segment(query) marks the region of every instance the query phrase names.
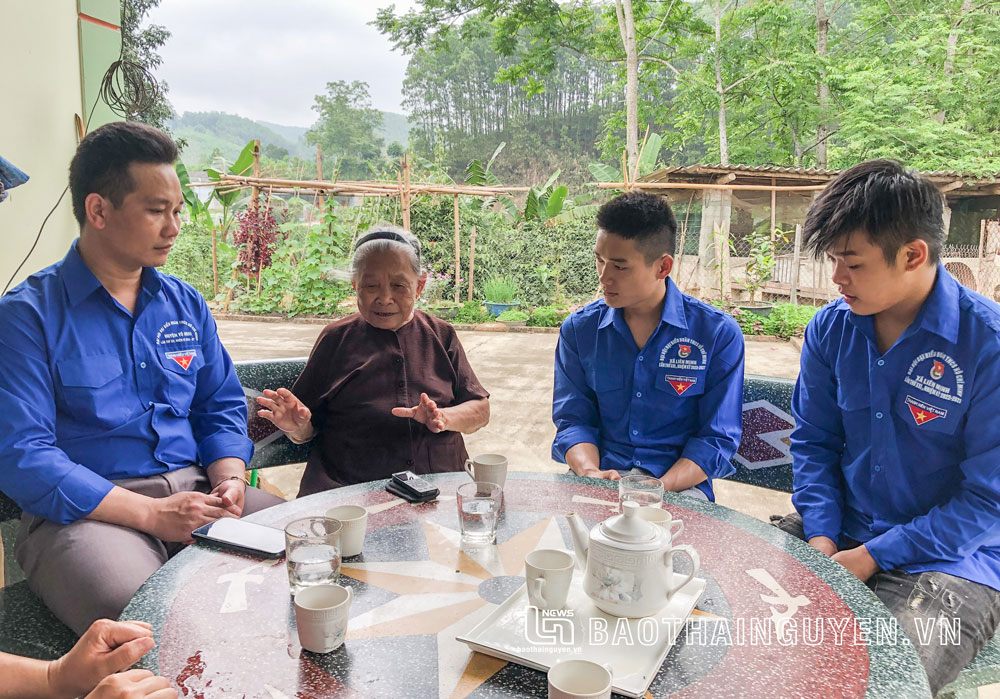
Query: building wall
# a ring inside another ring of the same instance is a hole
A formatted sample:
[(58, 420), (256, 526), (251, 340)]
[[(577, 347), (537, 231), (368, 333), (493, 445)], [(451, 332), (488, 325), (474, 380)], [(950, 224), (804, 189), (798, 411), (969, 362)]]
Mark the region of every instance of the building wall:
[[(66, 187), (68, 166), (78, 142), (75, 114), (85, 119), (82, 64), (88, 65), (88, 93), (94, 94), (94, 75), (118, 56), (120, 41), (118, 31), (102, 25), (118, 23), (117, 0), (47, 0), (34, 2), (4, 2), (0, 24), (0, 43), (8, 60), (0, 78), (0, 154), (30, 176), (30, 181), (10, 191), (7, 199), (0, 204), (0, 291), (28, 253), (44, 219)], [(62, 258), (78, 231), (68, 191), (47, 223), (37, 246), (14, 280), (15, 285), (30, 274)], [(90, 130), (116, 117), (100, 106), (91, 119)], [(80, 12), (95, 18), (98, 22), (80, 20)]]

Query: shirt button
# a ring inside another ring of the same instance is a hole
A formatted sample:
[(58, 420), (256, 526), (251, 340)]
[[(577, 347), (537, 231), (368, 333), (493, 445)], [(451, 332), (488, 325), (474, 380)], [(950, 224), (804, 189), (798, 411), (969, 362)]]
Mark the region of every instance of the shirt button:
[(638, 358), (639, 361), (644, 361), (644, 356), (640, 355)]
[(641, 398), (642, 394), (641, 392), (637, 392), (636, 395), (637, 398)]
[(412, 459), (407, 459), (406, 461), (406, 465), (408, 466), (412, 466), (414, 462)]
[(641, 461), (637, 460), (636, 459), (635, 463), (637, 466), (641, 466)]
[(875, 417), (878, 419), (882, 419), (883, 415), (883, 413), (881, 412), (876, 412)]
[(632, 430), (632, 434), (635, 435), (639, 434), (638, 433), (638, 431), (636, 430)]
[(148, 405), (150, 406), (148, 407), (153, 407), (154, 405), (154, 404), (151, 400)]
[(884, 366), (884, 360), (881, 360), (881, 359), (877, 361), (878, 366)]
[(394, 361), (397, 365), (403, 363), (403, 361), (401, 357), (396, 357), (394, 360)]
[(399, 381), (397, 384), (398, 389), (399, 388), (403, 388), (405, 386), (405, 382), (404, 381)]
[(145, 362), (141, 362), (140, 364), (140, 368), (146, 368), (146, 364)]
[(874, 471), (876, 472), (880, 472), (881, 468), (879, 464), (878, 466), (877, 463), (874, 467)]

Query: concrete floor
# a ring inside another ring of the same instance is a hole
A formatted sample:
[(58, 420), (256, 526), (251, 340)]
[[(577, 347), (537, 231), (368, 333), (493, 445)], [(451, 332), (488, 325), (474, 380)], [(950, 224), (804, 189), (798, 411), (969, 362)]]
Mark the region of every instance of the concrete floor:
[[(567, 467), (550, 460), (550, 447), (556, 431), (550, 417), (553, 380), (552, 360), (558, 336), (553, 334), (471, 331), (459, 331), (459, 336), (478, 378), (491, 394), (491, 419), (489, 425), (476, 433), (465, 437), (469, 453), (499, 452), (507, 455), (512, 470), (562, 473)], [(219, 335), (234, 360), (308, 356), (322, 325), (309, 323), (218, 320)], [(717, 502), (765, 521), (769, 514), (791, 512), (790, 498), (787, 494), (728, 481), (716, 481)], [(799, 351), (793, 344), (781, 341), (747, 341), (746, 346), (746, 373), (792, 378), (798, 375)], [(262, 474), (270, 486), (288, 498), (296, 494), (303, 464), (265, 470)]]

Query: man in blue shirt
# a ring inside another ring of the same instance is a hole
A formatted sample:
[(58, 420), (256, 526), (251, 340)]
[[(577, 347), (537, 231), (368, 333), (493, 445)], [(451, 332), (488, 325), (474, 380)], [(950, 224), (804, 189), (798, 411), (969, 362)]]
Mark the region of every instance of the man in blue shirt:
[(733, 473), (730, 461), (740, 442), (744, 352), (742, 333), (732, 317), (681, 292), (668, 276), (672, 268), (676, 221), (665, 198), (640, 192), (629, 192), (603, 205), (597, 215), (598, 230), (594, 249), (598, 275), (605, 296), (574, 313), (562, 324), (555, 360), (553, 419), (558, 429), (551, 453), (555, 460), (567, 463), (577, 475), (618, 480), (622, 473), (648, 473), (662, 480), (664, 489), (714, 501), (711, 479)]
[(33, 275), (0, 300), (0, 400), (0, 488), (24, 510), (15, 553), (31, 588), (63, 622), (80, 635), (98, 617), (117, 618), (138, 587), (191, 537), (192, 530), (223, 516), (237, 517), (280, 501), (245, 484), (245, 467), (253, 451), (246, 433), (246, 406), (243, 392), (204, 300), (191, 286), (158, 272), (178, 234), (183, 198), (173, 166), (178, 150), (166, 134), (137, 122), (120, 122), (104, 126), (84, 137), (69, 168), (73, 211), (82, 228), (64, 260)]
[(833, 263), (833, 279), (844, 297), (821, 310), (807, 328), (792, 408), (798, 425), (792, 435), (795, 514), (781, 519), (779, 527), (804, 539), (867, 583), (895, 616), (917, 648), (935, 693), (954, 678), (995, 632), (1000, 614), (1000, 399), (1000, 306), (959, 285), (938, 261), (945, 237), (942, 221), (942, 197), (929, 180), (891, 160), (875, 160), (846, 170), (823, 191), (807, 214), (803, 239), (816, 256), (826, 255)]

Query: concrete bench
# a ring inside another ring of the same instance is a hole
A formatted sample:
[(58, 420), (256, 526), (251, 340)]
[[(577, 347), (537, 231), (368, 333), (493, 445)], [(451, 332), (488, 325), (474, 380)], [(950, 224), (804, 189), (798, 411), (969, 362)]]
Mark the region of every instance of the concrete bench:
[[(789, 436), (794, 426), (790, 407), (794, 381), (751, 375), (747, 375), (744, 382), (743, 439), (733, 462), (736, 472), (730, 479), (749, 484), (788, 492), (792, 492), (792, 476)], [(7, 587), (0, 589), (0, 650), (41, 658), (54, 658), (66, 651), (75, 640), (72, 633), (57, 620), (28, 589), (13, 559), (12, 546), (20, 510), (0, 493), (0, 532), (7, 541), (6, 568), (10, 574)], [(303, 462), (308, 458), (309, 445), (294, 445), (266, 420), (257, 416), (256, 396), (265, 388), (290, 387), (304, 366), (305, 358), (282, 360), (261, 360), (236, 362), (236, 370), (248, 399), (248, 432), (255, 445), (255, 453), (249, 467), (255, 469)], [(1000, 681), (1000, 638), (995, 636), (971, 664), (938, 696), (951, 696), (960, 699), (976, 697), (978, 687)]]

